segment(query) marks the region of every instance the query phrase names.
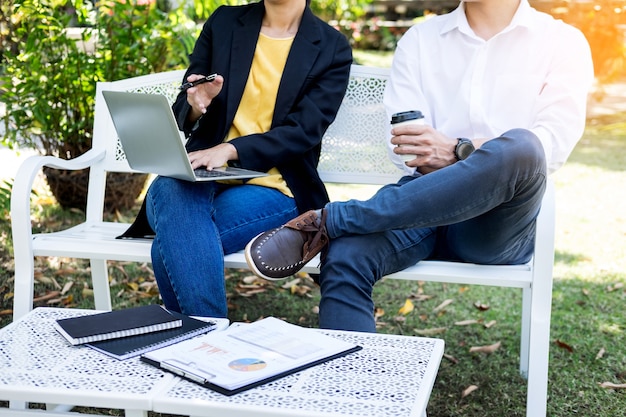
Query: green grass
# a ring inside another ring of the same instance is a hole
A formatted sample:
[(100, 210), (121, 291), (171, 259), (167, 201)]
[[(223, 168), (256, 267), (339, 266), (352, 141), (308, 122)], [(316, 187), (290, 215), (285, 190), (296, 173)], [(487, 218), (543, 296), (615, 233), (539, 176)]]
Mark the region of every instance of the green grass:
[[(592, 120), (567, 165), (554, 175), (557, 191), (556, 252), (551, 329), (548, 414), (552, 417), (587, 416), (626, 417), (626, 391), (599, 387), (604, 382), (626, 384), (626, 315), (624, 311), (626, 296), (626, 200), (623, 193), (626, 180), (626, 126), (620, 122), (626, 115), (622, 114), (611, 118)], [(379, 332), (409, 335), (431, 334), (446, 340), (446, 357), (442, 361), (428, 408), (429, 417), (467, 416), (472, 417), (525, 416), (525, 383), (518, 373), (520, 304), (521, 293), (514, 289), (385, 280), (375, 287)], [(319, 290), (307, 276), (301, 276), (290, 288), (285, 282), (271, 283), (254, 279), (248, 271), (227, 270), (227, 287), (231, 321), (252, 320), (272, 315), (306, 326), (316, 327)], [(37, 259), (35, 297), (44, 297), (37, 305), (92, 308), (88, 262), (69, 259)], [(158, 302), (158, 293), (150, 266), (134, 263), (110, 262), (111, 290), (115, 308)], [(9, 218), (0, 221), (0, 326), (10, 322), (13, 270)], [(43, 188), (34, 199), (34, 224), (38, 230), (50, 230), (79, 221), (83, 213), (61, 211)], [(330, 193), (337, 198), (371, 194), (374, 188), (331, 188)], [(501, 347), (491, 354), (470, 352), (470, 347), (490, 345), (500, 341)], [(407, 315), (398, 313), (407, 298), (413, 300), (415, 309)], [(462, 391), (474, 384), (479, 388), (463, 398)], [(434, 311), (444, 300), (453, 300), (443, 310)], [(119, 410), (101, 410), (104, 415), (120, 415)], [(454, 323), (476, 319), (476, 324), (458, 325)], [(121, 214), (127, 222), (135, 213), (131, 212)], [(492, 320), (497, 323), (488, 328), (484, 325)], [(71, 281), (71, 289), (63, 291)]]
[[(624, 310), (626, 275), (626, 216), (622, 186), (626, 181), (626, 132), (618, 126), (609, 130), (590, 127), (566, 166), (554, 176), (557, 188), (556, 256), (552, 314), (548, 412), (550, 416), (626, 416), (626, 391), (600, 388), (601, 382), (626, 383), (626, 317)], [(429, 405), (429, 416), (525, 416), (525, 382), (518, 374), (520, 291), (512, 289), (385, 280), (375, 287), (375, 298), (379, 314), (379, 332), (410, 335), (428, 334), (435, 329), (444, 329), (432, 336), (446, 339), (446, 357), (442, 362)], [(271, 314), (305, 326), (316, 327), (319, 290), (307, 276), (300, 277), (290, 288), (285, 286), (286, 282), (270, 283), (254, 279), (248, 271), (229, 270), (226, 275), (231, 320), (254, 320)], [(68, 259), (37, 260), (36, 297), (52, 297), (36, 304), (41, 305), (93, 308), (87, 262)], [(111, 262), (112, 292), (115, 308), (158, 302), (158, 293), (149, 264)], [(61, 211), (45, 192), (41, 192), (35, 203), (36, 213), (34, 221), (38, 229), (45, 230), (76, 222), (83, 214)], [(2, 252), (0, 267), (0, 311), (11, 311), (12, 262), (7, 218), (1, 225)], [(367, 194), (374, 190), (355, 187), (351, 189), (331, 189), (332, 194), (342, 197)], [(500, 342), (502, 346), (492, 354), (469, 353), (470, 347), (488, 345)], [(398, 313), (406, 299), (412, 299), (416, 308), (406, 316)], [(472, 384), (478, 386), (477, 390), (462, 399), (462, 391)], [(433, 310), (446, 300), (454, 300), (438, 313)], [(462, 326), (454, 324), (466, 320), (477, 320), (476, 324)], [(68, 292), (60, 293), (69, 282), (74, 283)], [(9, 323), (10, 315), (1, 316), (3, 324)], [(494, 320), (497, 324), (487, 329), (484, 324)], [(489, 307), (485, 310), (477, 308), (476, 304)], [(128, 220), (134, 213), (124, 213)]]

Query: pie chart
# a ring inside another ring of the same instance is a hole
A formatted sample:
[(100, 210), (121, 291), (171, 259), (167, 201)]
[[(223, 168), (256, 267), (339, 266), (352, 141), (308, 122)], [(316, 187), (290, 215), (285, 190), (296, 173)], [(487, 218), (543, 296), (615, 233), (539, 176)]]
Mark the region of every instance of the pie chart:
[(267, 366), (266, 362), (262, 360), (254, 358), (242, 358), (231, 361), (228, 365), (231, 369), (238, 371), (245, 372), (249, 372), (261, 370)]

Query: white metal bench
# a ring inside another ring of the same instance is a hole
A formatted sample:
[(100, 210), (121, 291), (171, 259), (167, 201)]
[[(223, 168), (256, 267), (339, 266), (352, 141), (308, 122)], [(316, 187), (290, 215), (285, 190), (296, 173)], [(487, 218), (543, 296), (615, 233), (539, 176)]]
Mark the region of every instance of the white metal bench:
[[(20, 318), (33, 308), (34, 256), (48, 256), (90, 259), (96, 309), (111, 310), (107, 265), (107, 260), (150, 262), (150, 240), (115, 240), (129, 225), (103, 221), (103, 214), (106, 172), (132, 172), (126, 161), (101, 93), (104, 89), (164, 94), (173, 101), (184, 71), (172, 71), (113, 82), (98, 83), (95, 113), (93, 148), (84, 155), (69, 161), (47, 156), (33, 156), (24, 161), (16, 174), (11, 203), (12, 228), (15, 258), (14, 319)], [(549, 182), (537, 226), (534, 258), (529, 264), (512, 266), (491, 266), (433, 261), (423, 261), (388, 278), (520, 288), (523, 294), (522, 309), (520, 373), (528, 379), (527, 417), (545, 417), (546, 411), (553, 259), (554, 255), (554, 185)], [(386, 184), (399, 178), (400, 172), (389, 162), (384, 138), (387, 122), (381, 98), (390, 72), (386, 69), (353, 65), (349, 87), (336, 119), (325, 135), (319, 169), (323, 180), (328, 183), (355, 184)], [(30, 198), (34, 180), (43, 166), (65, 169), (91, 168), (85, 222), (66, 230), (43, 234), (32, 234)], [(225, 267), (230, 268), (248, 268), (242, 252), (225, 256)], [(303, 271), (317, 273), (319, 260), (313, 259)]]

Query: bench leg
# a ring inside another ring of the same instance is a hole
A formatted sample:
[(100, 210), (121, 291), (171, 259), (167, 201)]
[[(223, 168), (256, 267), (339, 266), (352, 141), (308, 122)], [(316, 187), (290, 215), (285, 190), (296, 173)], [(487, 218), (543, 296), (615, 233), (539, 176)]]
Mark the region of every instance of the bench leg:
[(551, 299), (551, 279), (542, 286), (549, 288), (535, 288), (532, 295), (532, 302), (530, 318), (531, 324), (529, 338), (528, 369), (527, 390), (527, 417), (545, 417), (547, 412), (548, 367), (549, 363)]
[(10, 401), (9, 404), (9, 409), (16, 410), (23, 410), (27, 408), (27, 404), (26, 402), (16, 401)]
[(125, 410), (125, 417), (147, 417), (148, 413), (146, 410)]
[(532, 297), (530, 288), (522, 288), (522, 306), (521, 331), (520, 354), (520, 373), (524, 378), (528, 378), (529, 357), (530, 343), (531, 305)]
[(92, 278), (92, 282), (94, 294), (95, 308), (99, 310), (111, 311), (112, 307), (110, 293), (110, 289), (108, 277), (107, 261), (102, 259), (91, 259), (90, 261)]
[(46, 404), (46, 410), (49, 410), (60, 413), (69, 412), (75, 407), (71, 405), (61, 404)]
[(13, 321), (17, 320), (32, 310), (33, 306), (34, 278), (34, 259), (31, 251), (25, 250), (14, 245), (15, 268), (14, 285), (13, 310)]

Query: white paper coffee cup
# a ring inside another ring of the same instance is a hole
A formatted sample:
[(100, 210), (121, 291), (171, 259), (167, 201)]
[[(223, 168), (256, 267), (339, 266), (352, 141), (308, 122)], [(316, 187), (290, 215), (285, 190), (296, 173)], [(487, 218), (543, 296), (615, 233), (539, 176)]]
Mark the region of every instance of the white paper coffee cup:
[[(411, 110), (409, 111), (400, 112), (392, 115), (391, 124), (393, 128), (406, 125), (424, 125), (424, 117), (420, 110)], [(415, 159), (416, 156), (411, 154), (403, 154), (399, 156), (405, 161), (409, 161)]]

